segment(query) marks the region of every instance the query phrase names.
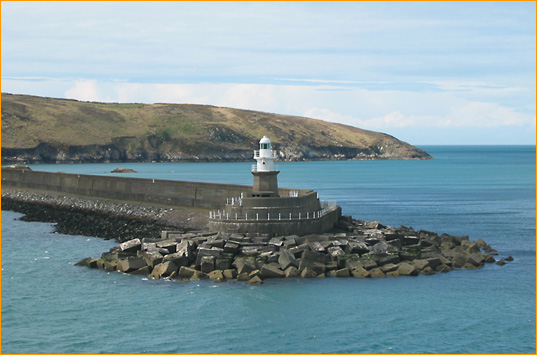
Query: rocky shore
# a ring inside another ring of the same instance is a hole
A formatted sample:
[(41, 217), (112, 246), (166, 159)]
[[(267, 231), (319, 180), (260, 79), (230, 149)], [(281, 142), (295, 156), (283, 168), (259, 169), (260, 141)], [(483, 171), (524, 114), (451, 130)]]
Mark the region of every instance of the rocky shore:
[[(154, 279), (166, 278), (181, 281), (211, 279), (217, 282), (232, 281), (244, 281), (250, 284), (257, 285), (270, 278), (298, 277), (307, 278), (338, 277), (371, 278), (428, 275), (447, 272), (457, 269), (471, 270), (481, 268), (484, 264), (497, 262), (493, 256), (499, 253), (482, 240), (472, 241), (466, 236), (460, 237), (403, 227), (396, 228), (376, 222), (354, 220), (350, 217), (342, 217), (338, 226), (340, 232), (306, 236), (262, 237), (249, 237), (243, 234), (212, 233), (205, 231), (187, 232), (163, 232), (161, 238), (137, 238), (120, 244), (97, 258), (87, 257), (75, 265), (147, 276)], [(496, 263), (502, 265), (513, 259), (509, 257)]]

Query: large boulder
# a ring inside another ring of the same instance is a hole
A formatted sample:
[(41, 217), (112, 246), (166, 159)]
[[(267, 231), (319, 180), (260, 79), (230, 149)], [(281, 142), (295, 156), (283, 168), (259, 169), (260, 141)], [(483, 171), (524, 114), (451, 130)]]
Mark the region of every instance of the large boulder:
[(150, 275), (150, 277), (155, 279), (159, 279), (163, 277), (167, 277), (172, 275), (172, 273), (177, 272), (178, 268), (177, 265), (170, 261), (162, 263), (161, 263), (156, 266), (153, 270)]
[(273, 264), (266, 264), (261, 267), (260, 273), (261, 271), (261, 276), (263, 279), (270, 278), (280, 278), (284, 276), (284, 272), (276, 266)]
[(402, 276), (418, 276), (419, 272), (414, 266), (408, 263), (404, 262), (402, 262), (401, 264), (400, 262), (398, 269), (397, 268), (398, 273)]
[(370, 270), (369, 271), (370, 277), (373, 278), (382, 278), (386, 277), (385, 273), (383, 272), (381, 268), (377, 267), (378, 268), (374, 268)]
[(160, 253), (155, 250), (151, 250), (143, 253), (142, 255), (147, 265), (153, 268), (157, 265), (161, 263), (163, 261), (163, 257)]
[(134, 239), (133, 239), (120, 244), (120, 250), (124, 252), (134, 252), (141, 249), (142, 241), (138, 238)]
[(119, 262), (117, 266), (117, 270), (124, 272), (130, 272), (137, 269), (141, 268), (147, 265), (145, 261), (142, 257), (129, 257), (125, 259), (124, 259)]
[(296, 277), (300, 276), (300, 272), (298, 270), (295, 266), (290, 266), (285, 270), (284, 274), (286, 278), (292, 277)]
[(179, 268), (178, 276), (182, 278), (186, 278), (190, 279), (196, 272), (197, 270), (194, 268), (183, 266)]
[(259, 285), (263, 284), (263, 280), (258, 276), (255, 276), (251, 278), (247, 281), (247, 284), (252, 285)]
[(281, 249), (280, 252), (278, 259), (278, 263), (279, 263), (282, 270), (284, 270), (291, 266), (298, 267), (298, 263), (293, 253), (285, 249)]
[(350, 272), (348, 268), (343, 268), (335, 271), (335, 276), (338, 277), (348, 277), (350, 276)]
[(356, 278), (365, 278), (370, 276), (370, 273), (364, 268), (360, 266), (361, 267), (358, 267), (351, 272), (352, 276)]
[(300, 276), (303, 278), (313, 278), (317, 277), (317, 273), (311, 269), (306, 267), (301, 273)]
[(208, 278), (212, 280), (223, 279), (224, 277), (224, 275), (222, 271), (220, 270), (216, 270), (212, 271), (207, 274)]
[(347, 245), (345, 247), (345, 252), (348, 254), (360, 254), (360, 255), (368, 252), (370, 250), (369, 249), (366, 243), (362, 242), (352, 241), (348, 241)]
[(467, 255), (456, 255), (452, 260), (452, 266), (455, 268), (461, 268), (467, 263), (468, 257)]
[(346, 255), (343, 249), (339, 246), (332, 246), (327, 249), (328, 254), (330, 257), (332, 261), (337, 260), (338, 257)]
[(208, 273), (214, 270), (215, 270), (215, 257), (213, 256), (203, 256), (202, 258), (201, 256), (200, 267), (201, 272), (206, 273)]
[(301, 260), (315, 262), (325, 264), (327, 256), (323, 253), (308, 250), (304, 250)]
[(246, 258), (240, 257), (242, 258), (236, 258), (234, 262), (233, 261), (233, 265), (237, 270), (237, 274), (249, 273), (255, 270), (256, 269), (256, 265), (254, 260), (250, 258)]

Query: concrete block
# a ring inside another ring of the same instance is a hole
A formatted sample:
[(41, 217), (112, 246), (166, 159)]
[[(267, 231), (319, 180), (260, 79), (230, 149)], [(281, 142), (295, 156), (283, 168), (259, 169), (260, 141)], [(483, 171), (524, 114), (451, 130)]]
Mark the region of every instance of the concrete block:
[(334, 247), (329, 247), (327, 250), (328, 254), (330, 257), (332, 261), (336, 261), (338, 256), (342, 256), (346, 254), (345, 253), (343, 249), (339, 246), (332, 246)]
[(419, 272), (414, 266), (410, 264), (405, 262), (401, 262), (397, 270), (401, 276), (418, 276)]
[(197, 270), (193, 268), (184, 266), (182, 266), (179, 270), (178, 275), (179, 277), (186, 278), (190, 278), (195, 274)]
[(170, 276), (172, 273), (177, 272), (178, 268), (173, 262), (167, 262), (158, 264), (153, 270), (150, 275), (151, 278), (160, 279), (158, 278)]
[(130, 272), (132, 271), (143, 267), (147, 265), (144, 259), (140, 257), (130, 257), (125, 259), (124, 259), (119, 262), (117, 268), (119, 271), (126, 272)]
[(307, 243), (311, 251), (315, 252), (322, 253), (326, 251), (324, 247), (322, 246), (320, 242), (316, 241), (308, 241)]
[(223, 274), (226, 279), (235, 279), (237, 276), (238, 275), (236, 270), (234, 269), (227, 269), (223, 271)]
[(144, 259), (147, 265), (153, 268), (157, 265), (162, 262), (163, 258), (163, 256), (155, 250), (156, 251), (152, 250), (153, 251), (147, 251), (142, 254), (142, 256)]
[(363, 242), (349, 241), (348, 242), (344, 249), (347, 254), (360, 254), (360, 255), (368, 252), (370, 250), (369, 249), (366, 243)]
[(384, 272), (383, 272), (381, 268), (377, 267), (378, 268), (374, 268), (370, 270), (369, 269), (370, 277), (373, 278), (382, 278), (386, 277)]
[(215, 270), (215, 257), (213, 256), (204, 256), (201, 258), (200, 267), (201, 272), (206, 273), (208, 273), (214, 270)]
[(261, 272), (261, 276), (263, 279), (270, 278), (280, 278), (284, 276), (284, 272), (280, 269), (271, 264), (267, 264), (263, 265), (260, 271)]
[(297, 267), (298, 263), (295, 257), (290, 251), (283, 249), (282, 249), (279, 254), (278, 259), (278, 263), (279, 263), (282, 270), (284, 270), (291, 266)]
[(336, 270), (335, 275), (337, 277), (348, 277), (350, 276), (350, 272), (348, 268), (344, 268)]
[(308, 260), (314, 262), (322, 263), (324, 264), (327, 260), (327, 255), (323, 253), (308, 250), (304, 250), (301, 260)]
[(364, 268), (360, 266), (352, 271), (351, 273), (353, 277), (358, 278), (366, 278), (370, 276), (370, 273)]
[(141, 249), (141, 245), (142, 243), (140, 239), (138, 238), (136, 238), (120, 244), (120, 250), (126, 252), (131, 252), (136, 251)]
[(300, 276), (300, 274), (298, 270), (295, 266), (290, 266), (285, 270), (284, 274), (286, 278), (292, 277), (296, 277)]

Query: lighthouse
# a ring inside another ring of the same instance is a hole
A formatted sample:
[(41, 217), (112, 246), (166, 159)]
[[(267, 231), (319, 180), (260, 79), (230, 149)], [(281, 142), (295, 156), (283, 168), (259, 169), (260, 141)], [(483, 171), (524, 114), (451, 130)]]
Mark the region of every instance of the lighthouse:
[(269, 138), (265, 136), (259, 141), (259, 150), (254, 150), (254, 158), (258, 163), (252, 166), (252, 173), (254, 177), (254, 182), (251, 197), (278, 197), (279, 195), (278, 191), (277, 174), (280, 172), (274, 169), (274, 161), (277, 157), (276, 152), (272, 150), (271, 142)]

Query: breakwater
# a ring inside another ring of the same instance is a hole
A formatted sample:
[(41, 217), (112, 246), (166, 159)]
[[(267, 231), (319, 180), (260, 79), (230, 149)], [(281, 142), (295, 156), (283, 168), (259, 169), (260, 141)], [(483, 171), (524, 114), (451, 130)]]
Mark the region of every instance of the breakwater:
[[(75, 194), (79, 195), (115, 199), (133, 201), (138, 201), (176, 206), (195, 207), (217, 209), (224, 208), (227, 199), (239, 197), (243, 193), (251, 191), (253, 186), (226, 184), (220, 184), (184, 181), (151, 179), (124, 177), (116, 177), (92, 175), (57, 173), (34, 171), (26, 169), (2, 168), (2, 187), (26, 188)], [(288, 195), (291, 189), (279, 189), (281, 195)]]
[(66, 234), (91, 236), (114, 240), (121, 242), (135, 238), (154, 237), (159, 237), (162, 230), (167, 228), (189, 230), (201, 227), (206, 224), (206, 214), (204, 210), (174, 208), (169, 206), (161, 206), (152, 204), (118, 201), (36, 190), (10, 188), (2, 186), (2, 209), (15, 211), (24, 214), (21, 220), (26, 221), (47, 222), (56, 223), (55, 232)]
[[(427, 275), (447, 272), (457, 269), (473, 270), (483, 267), (485, 263), (494, 263), (498, 252), (482, 240), (472, 241), (466, 236), (460, 237), (403, 227), (396, 228), (376, 222), (354, 220), (350, 217), (342, 217), (333, 233), (314, 234), (301, 237), (294, 235), (278, 237), (250, 237), (244, 234), (229, 234), (221, 232), (190, 232), (164, 231), (159, 239), (148, 238), (136, 239), (125, 242), (96, 258), (88, 257), (80, 261), (75, 265), (147, 276), (156, 279), (164, 278), (182, 281), (198, 280), (206, 278), (219, 282), (234, 280), (257, 285), (270, 278), (299, 277), (306, 278), (335, 277), (375, 278)], [(513, 259), (509, 257), (496, 262), (500, 266)]]

